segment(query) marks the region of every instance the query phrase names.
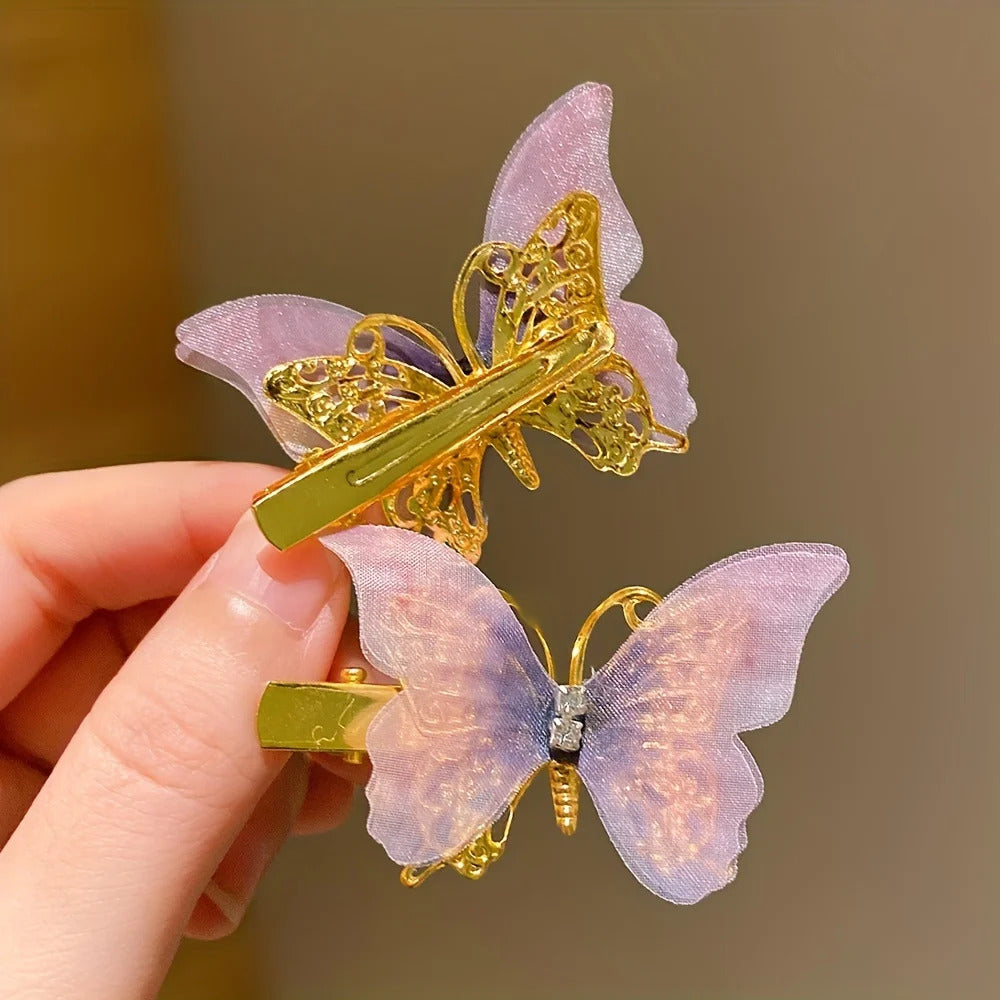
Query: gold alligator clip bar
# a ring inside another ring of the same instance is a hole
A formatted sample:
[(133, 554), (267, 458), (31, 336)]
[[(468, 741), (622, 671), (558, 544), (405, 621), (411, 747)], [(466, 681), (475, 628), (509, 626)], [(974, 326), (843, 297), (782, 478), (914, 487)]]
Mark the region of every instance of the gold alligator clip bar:
[(311, 684), (274, 682), (268, 684), (259, 703), (257, 726), (260, 745), (265, 748), (318, 752), (335, 752), (354, 762), (359, 762), (364, 751), (367, 728), (380, 708), (399, 692), (400, 688), (394, 685), (364, 684), (365, 671), (356, 668), (344, 671), (344, 682)]
[(262, 493), (252, 505), (263, 535), (278, 548), (284, 549), (361, 510), (398, 488), (446, 455), (459, 450), (477, 437), (487, 441), (489, 432), (520, 411), (527, 410), (609, 354), (614, 346), (614, 330), (602, 322), (555, 339), (524, 355), (472, 376), (391, 426), (370, 432), (345, 445), (331, 449)]

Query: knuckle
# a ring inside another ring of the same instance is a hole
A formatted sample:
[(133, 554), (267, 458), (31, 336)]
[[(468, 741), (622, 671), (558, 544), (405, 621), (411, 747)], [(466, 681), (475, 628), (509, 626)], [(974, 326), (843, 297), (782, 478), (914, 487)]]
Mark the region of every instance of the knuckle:
[[(77, 586), (63, 573), (59, 572), (46, 550), (51, 549), (51, 544), (41, 545), (27, 541), (31, 534), (29, 525), (40, 519), (40, 498), (45, 497), (46, 483), (61, 474), (47, 473), (22, 478), (0, 485), (0, 545), (16, 569), (23, 571), (26, 589), (43, 620), (62, 630), (75, 625), (90, 609), (88, 602)], [(45, 519), (47, 541), (59, 534), (49, 519)]]
[(19, 512), (33, 509), (37, 504), (38, 497), (45, 495), (48, 484), (55, 478), (64, 474), (51, 472), (24, 476), (0, 484), (0, 525), (7, 525), (14, 521)]
[(39, 481), (45, 479), (45, 474), (20, 477), (0, 484), (0, 514), (6, 513), (7, 507), (21, 497), (27, 491), (31, 493)]

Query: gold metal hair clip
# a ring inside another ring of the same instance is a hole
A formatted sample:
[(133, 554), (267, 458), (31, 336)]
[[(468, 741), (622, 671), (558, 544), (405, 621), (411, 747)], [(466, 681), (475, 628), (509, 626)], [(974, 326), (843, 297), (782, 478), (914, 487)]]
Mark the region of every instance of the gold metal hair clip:
[(558, 99), (523, 132), (504, 163), (489, 201), (482, 244), (474, 249), (460, 270), (452, 295), (453, 340), (402, 316), (379, 313), (366, 316), (332, 302), (295, 295), (258, 295), (220, 304), (185, 320), (178, 328), (179, 357), (239, 388), (257, 409), (297, 466), (254, 500), (253, 508), (265, 537), (282, 549), (329, 528), (345, 528), (361, 520), (365, 509), (380, 503), (388, 524), (430, 534), (475, 562), (487, 533), (480, 488), (481, 465), (487, 448), (495, 450), (527, 489), (537, 488), (540, 479), (522, 432), (526, 426), (545, 431), (574, 446), (598, 470), (629, 476), (647, 451), (685, 452), (688, 428), (696, 412), (669, 328), (656, 312), (620, 297), (642, 262), (642, 242), (610, 174), (608, 155), (612, 96), (608, 88), (588, 82)]
[[(773, 545), (733, 555), (702, 570), (665, 597), (639, 586), (611, 593), (585, 620), (572, 647), (567, 682), (559, 684), (545, 639), (533, 644), (510, 599), (459, 554), (415, 532), (370, 525), (324, 535), (320, 542), (346, 564), (358, 598), (360, 643), (373, 667), (400, 685), (363, 685), (358, 671), (334, 685), (270, 685), (260, 703), (259, 730), (265, 746), (368, 754), (373, 768), (366, 789), (369, 832), (401, 868), (404, 885), (416, 885), (445, 866), (475, 880), (504, 854), (515, 808), (536, 774), (547, 770), (557, 826), (564, 835), (576, 832), (581, 788), (585, 786), (616, 848), (639, 882), (664, 899), (690, 904), (734, 878), (737, 856), (746, 845), (746, 818), (762, 797), (761, 776), (738, 734), (778, 721), (790, 706), (802, 647), (813, 618), (848, 575), (847, 557), (835, 546), (807, 543)], [(610, 609), (619, 608), (631, 633), (604, 665), (593, 670), (587, 647), (598, 622)]]
[[(454, 328), (466, 360), (466, 372), (435, 332), (402, 317), (383, 314), (368, 315), (349, 332), (347, 355), (294, 360), (270, 370), (265, 382), (266, 397), (328, 439), (334, 447), (309, 454), (289, 476), (263, 492), (252, 504), (261, 530), (273, 544), (284, 549), (327, 527), (348, 527), (371, 504), (380, 501), (389, 524), (428, 531), (475, 562), (487, 532), (480, 495), (480, 466), (487, 446), (495, 449), (526, 488), (536, 489), (540, 481), (520, 428), (527, 425), (549, 432), (574, 446), (599, 470), (631, 475), (646, 450), (684, 452), (688, 437), (656, 422), (645, 388), (629, 361), (614, 352), (615, 334), (606, 309), (599, 257), (600, 204), (595, 196), (576, 191), (553, 208), (522, 248), (501, 242), (484, 243), (471, 253), (457, 278), (452, 305)], [(496, 300), (490, 362), (485, 361), (467, 327), (466, 301), (476, 276)], [(453, 385), (387, 354), (387, 333), (408, 334), (434, 355)]]
[[(269, 682), (259, 704), (257, 722), (259, 740), (262, 748), (335, 753), (354, 763), (364, 760), (367, 729), (380, 709), (404, 689), (400, 685), (364, 684), (365, 670), (351, 667), (337, 683), (306, 683)], [(559, 685), (548, 737), (554, 757), (547, 764), (556, 823), (562, 834), (574, 835), (578, 823), (580, 783), (574, 760), (580, 749), (586, 705), (584, 678), (587, 646), (598, 621), (612, 608), (621, 607), (628, 627), (635, 630), (641, 623), (636, 609), (643, 604), (657, 604), (663, 598), (645, 587), (628, 587), (611, 594), (586, 619), (572, 647), (567, 685)], [(405, 886), (418, 886), (436, 870), (449, 866), (468, 879), (478, 879), (503, 854), (516, 806), (534, 777), (533, 773), (517, 792), (501, 818), (502, 834), (494, 836), (495, 823), (484, 829), (454, 855), (428, 866), (403, 866), (400, 877)], [(557, 682), (555, 667), (548, 644), (537, 623), (525, 622), (536, 634), (549, 676)], [(522, 611), (512, 597), (501, 591), (502, 596), (519, 615)]]

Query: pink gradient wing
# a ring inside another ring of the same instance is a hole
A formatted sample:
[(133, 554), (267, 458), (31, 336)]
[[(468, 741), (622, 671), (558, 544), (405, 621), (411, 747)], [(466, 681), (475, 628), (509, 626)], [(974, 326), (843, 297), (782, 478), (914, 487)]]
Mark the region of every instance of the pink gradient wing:
[(746, 845), (746, 819), (762, 798), (763, 784), (755, 762), (736, 734), (771, 724), (783, 716), (791, 703), (800, 654), (813, 617), (847, 577), (848, 563), (842, 550), (826, 545), (790, 544), (754, 549), (719, 562), (691, 579), (658, 604), (610, 661), (587, 682), (589, 708), (578, 768), (617, 850), (636, 878), (656, 895), (677, 903), (693, 903), (735, 878), (737, 857)]
[[(647, 308), (621, 300), (621, 292), (637, 272), (643, 259), (640, 236), (612, 178), (608, 157), (613, 95), (609, 87), (594, 82), (578, 85), (551, 105), (528, 126), (508, 155), (495, 184), (486, 217), (485, 240), (524, 244), (550, 209), (567, 194), (581, 190), (597, 195), (601, 205), (601, 259), (609, 312), (616, 334), (616, 350), (633, 365), (646, 387), (657, 421), (684, 434), (697, 413), (694, 402), (687, 390), (687, 375), (676, 359), (677, 345), (662, 318)], [(480, 321), (479, 350), (488, 359), (491, 354), (492, 319), (496, 300), (484, 293)]]
[(483, 574), (453, 550), (424, 536), (394, 528), (367, 526), (324, 536), (321, 541), (345, 562), (353, 578), (359, 605), (361, 644), (367, 658), (379, 670), (399, 680), (404, 690), (379, 711), (368, 730), (366, 742), (374, 770), (366, 790), (370, 806), (368, 831), (400, 865), (424, 865), (451, 857), (500, 816), (522, 784), (548, 759), (548, 723), (554, 697), (554, 685), (538, 661), (518, 621), (503, 597)]
[(254, 405), (286, 452), (296, 461), (314, 447), (329, 447), (329, 442), (293, 415), (274, 405), (264, 393), (264, 378), (272, 368), (284, 362), (345, 353), (348, 332), (362, 316), (353, 310), (323, 300), (293, 295), (259, 295), (223, 303), (190, 317), (179, 325), (177, 355), (182, 361), (223, 380), (241, 391)]

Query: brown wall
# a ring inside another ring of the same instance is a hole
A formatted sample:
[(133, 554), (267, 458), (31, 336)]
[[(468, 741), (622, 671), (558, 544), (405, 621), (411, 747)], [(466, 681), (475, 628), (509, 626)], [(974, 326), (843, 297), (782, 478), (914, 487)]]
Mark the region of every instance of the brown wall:
[(672, 907), (643, 892), (622, 867), (589, 805), (574, 841), (558, 836), (542, 786), (522, 805), (505, 861), (474, 887), (447, 872), (407, 892), (356, 814), (348, 830), (287, 849), (235, 943), (185, 950), (171, 996), (226, 997), (212, 978), (243, 970), (233, 996), (288, 1000), (340, 997), (682, 997), (686, 998), (993, 997), (997, 987), (997, 612), (998, 250), (1000, 246), (1000, 8), (986, 3), (899, 3), (206, 4), (5, 11), (0, 15), (4, 212), (2, 474), (143, 457), (277, 457), (249, 408), (231, 391), (174, 363), (171, 330), (180, 317), (223, 299), (260, 291), (296, 291), (443, 323), (456, 267), (478, 238), (491, 182), (512, 139), (551, 99), (584, 78), (610, 82), (617, 98), (612, 157), (618, 181), (646, 242), (646, 263), (629, 293), (669, 319), (701, 411), (687, 457), (652, 457), (630, 481), (601, 476), (557, 442), (532, 438), (544, 487), (530, 495), (495, 465), (486, 474), (491, 533), (482, 567), (540, 618), (562, 657), (586, 612), (611, 590), (633, 581), (664, 590), (727, 552), (785, 538), (839, 542), (852, 558), (853, 575), (810, 633), (793, 710), (780, 725), (747, 738), (769, 785), (735, 884), (692, 909)]

